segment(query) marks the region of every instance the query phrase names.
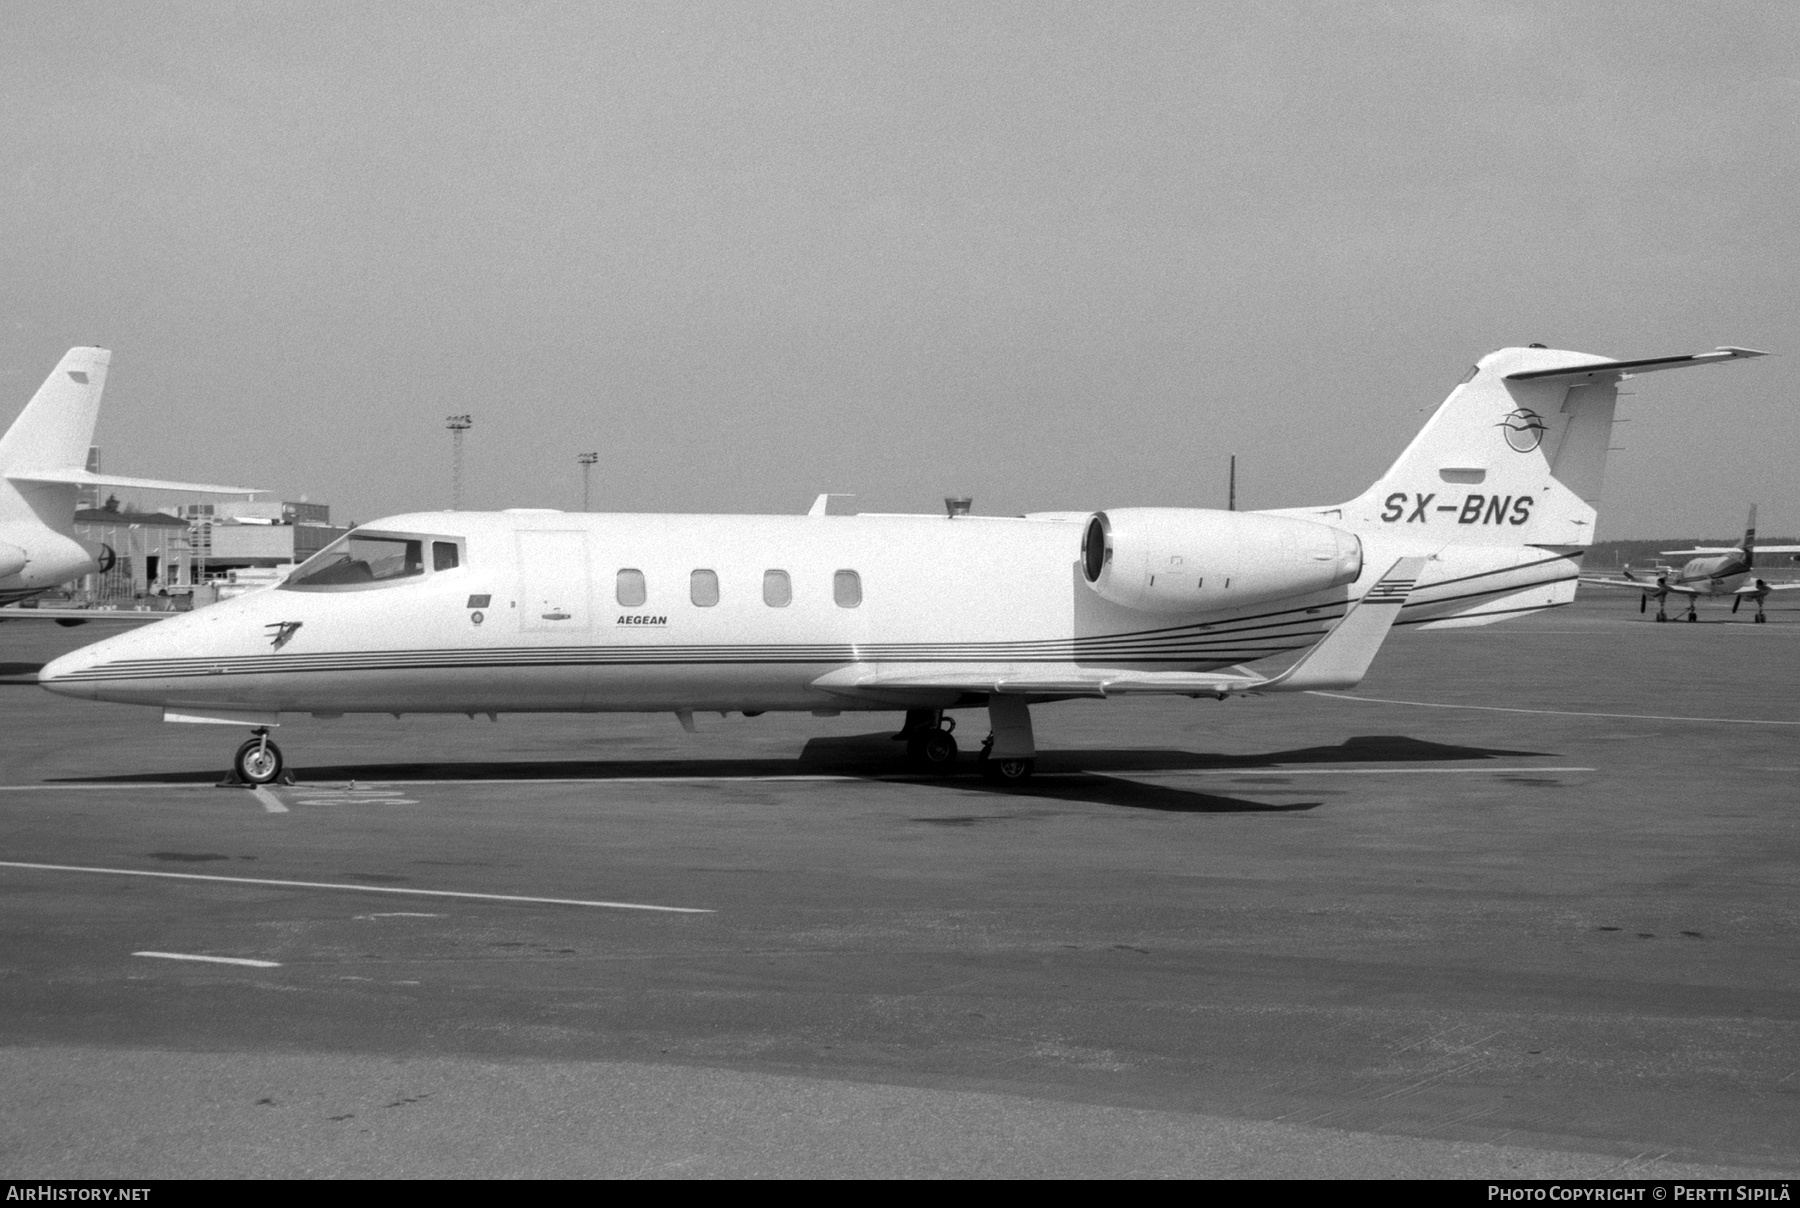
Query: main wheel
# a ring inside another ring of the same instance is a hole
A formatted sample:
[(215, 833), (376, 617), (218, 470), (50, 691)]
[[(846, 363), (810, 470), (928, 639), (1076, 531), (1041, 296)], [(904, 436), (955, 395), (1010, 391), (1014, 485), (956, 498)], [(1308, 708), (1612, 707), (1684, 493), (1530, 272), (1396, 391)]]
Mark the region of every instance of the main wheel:
[(981, 765), (982, 776), (990, 780), (1002, 783), (1019, 783), (1030, 777), (1034, 769), (1035, 760), (1031, 758), (985, 759)]
[(234, 756), (234, 767), (238, 776), (247, 783), (261, 785), (272, 783), (279, 777), (283, 766), (283, 759), (279, 748), (272, 742), (266, 742), (260, 738), (251, 738), (241, 745)]
[(1686, 620), (1691, 623), (1697, 621), (1697, 615), (1691, 612), (1686, 616)]
[(909, 742), (909, 755), (927, 770), (937, 774), (947, 774), (953, 769), (957, 759), (959, 748), (951, 734), (943, 730), (933, 730)]
[(1765, 615), (1759, 612), (1754, 618), (1754, 623), (1765, 623), (1766, 619)]

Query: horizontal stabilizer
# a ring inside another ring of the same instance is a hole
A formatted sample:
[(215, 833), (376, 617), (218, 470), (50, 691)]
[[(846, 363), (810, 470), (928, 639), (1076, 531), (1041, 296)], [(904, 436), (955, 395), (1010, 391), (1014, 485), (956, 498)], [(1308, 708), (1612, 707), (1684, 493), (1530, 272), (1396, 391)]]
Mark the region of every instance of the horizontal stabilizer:
[(1609, 361), (1518, 372), (1506, 375), (1507, 381), (1565, 382), (1570, 384), (1615, 381), (1642, 373), (1723, 362), (1768, 355), (1760, 351), (1730, 346), (1722, 346), (1710, 352), (1680, 356), (1621, 361)]
[(267, 492), (264, 488), (158, 480), (95, 473), (80, 469), (33, 469), (10, 472), (5, 477), (19, 481), (71, 484), (79, 486), (108, 487), (206, 494), (235, 494), (252, 495)]

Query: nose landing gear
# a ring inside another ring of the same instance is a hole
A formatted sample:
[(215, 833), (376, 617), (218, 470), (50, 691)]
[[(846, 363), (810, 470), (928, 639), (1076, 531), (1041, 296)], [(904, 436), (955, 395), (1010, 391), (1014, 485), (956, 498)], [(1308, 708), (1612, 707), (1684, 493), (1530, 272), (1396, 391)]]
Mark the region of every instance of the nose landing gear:
[(242, 744), (234, 755), (231, 774), (225, 783), (235, 783), (256, 786), (274, 783), (282, 777), (283, 757), (279, 747), (271, 741), (267, 727), (260, 727), (253, 731), (253, 737)]

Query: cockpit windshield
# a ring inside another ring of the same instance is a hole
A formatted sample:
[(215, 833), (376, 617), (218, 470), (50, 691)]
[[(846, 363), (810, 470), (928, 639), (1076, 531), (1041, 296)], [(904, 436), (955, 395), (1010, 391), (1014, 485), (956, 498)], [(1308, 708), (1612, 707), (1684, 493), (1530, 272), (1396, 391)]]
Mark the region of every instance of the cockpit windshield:
[(347, 590), (387, 585), (426, 574), (426, 544), (438, 546), (434, 564), (439, 571), (457, 566), (456, 542), (416, 535), (357, 531), (337, 540), (301, 565), (281, 586), (286, 590)]

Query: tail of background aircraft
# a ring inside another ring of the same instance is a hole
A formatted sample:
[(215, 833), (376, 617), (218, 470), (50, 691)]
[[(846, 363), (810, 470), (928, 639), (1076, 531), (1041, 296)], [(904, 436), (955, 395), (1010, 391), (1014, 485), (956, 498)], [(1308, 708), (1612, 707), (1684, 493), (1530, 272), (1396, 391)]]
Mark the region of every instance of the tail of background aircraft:
[[(189, 492), (201, 494), (257, 494), (259, 489), (215, 484), (146, 479), (98, 473), (85, 469), (111, 356), (107, 349), (78, 347), (69, 350), (0, 440), (0, 481), (13, 489), (0, 489), (0, 523), (32, 516), (60, 532), (70, 530), (74, 489), (82, 486)], [(52, 500), (40, 506), (38, 499)]]
[(1749, 512), (1746, 531), (1742, 547), (1743, 555), (1743, 563), (1746, 569), (1753, 569), (1755, 565), (1755, 545), (1757, 505), (1751, 504)]
[(0, 513), (0, 524), (16, 521), (36, 522), (62, 533), (72, 532), (72, 489), (44, 490), (39, 487), (39, 475), (85, 471), (111, 355), (105, 348), (79, 347), (69, 349), (0, 439)]
[(0, 440), (0, 475), (11, 477), (21, 470), (84, 470), (94, 431), (111, 355), (106, 349), (80, 347), (70, 349), (42, 384)]
[[(1448, 397), (1387, 472), (1361, 496), (1341, 506), (1341, 524), (1364, 531), (1382, 531), (1443, 545), (1580, 547), (1591, 545), (1620, 380), (1636, 374), (1764, 355), (1751, 350), (1729, 347), (1694, 355), (1627, 361), (1535, 346), (1503, 349), (1483, 357)], [(1330, 519), (1330, 511), (1293, 509), (1287, 513)]]

